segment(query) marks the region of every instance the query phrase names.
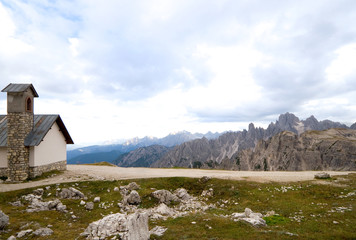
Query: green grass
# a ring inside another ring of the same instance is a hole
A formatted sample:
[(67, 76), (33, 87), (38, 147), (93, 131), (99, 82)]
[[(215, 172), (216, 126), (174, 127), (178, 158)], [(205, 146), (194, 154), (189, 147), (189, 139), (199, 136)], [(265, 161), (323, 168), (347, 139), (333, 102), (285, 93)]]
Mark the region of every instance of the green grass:
[(51, 171), (42, 173), (40, 176), (38, 176), (31, 178), (31, 177), (26, 180), (25, 182), (32, 181), (37, 181), (45, 179), (52, 177), (56, 175), (60, 175), (64, 173), (64, 171), (54, 170)]
[[(197, 179), (176, 177), (172, 178), (141, 179), (117, 181), (96, 181), (72, 183), (65, 183), (51, 186), (50, 190), (45, 190), (44, 201), (55, 199), (56, 188), (75, 187), (84, 193), (91, 202), (95, 196), (101, 196), (101, 203), (95, 203), (94, 211), (87, 211), (79, 204), (81, 200), (61, 200), (67, 207), (69, 213), (62, 213), (55, 211), (47, 211), (35, 213), (26, 213), (26, 206), (20, 207), (11, 206), (9, 202), (20, 200), (21, 196), (32, 192), (33, 189), (28, 189), (4, 193), (0, 193), (0, 209), (10, 217), (10, 224), (4, 231), (0, 232), (0, 239), (6, 239), (20, 231), (22, 226), (27, 225), (34, 230), (40, 227), (45, 227), (50, 223), (54, 232), (53, 236), (40, 238), (30, 237), (26, 239), (83, 239), (78, 237), (90, 223), (99, 219), (106, 215), (119, 212), (117, 204), (122, 198), (119, 192), (113, 192), (114, 187), (125, 185), (133, 181), (139, 184), (141, 188), (138, 191), (142, 199), (142, 204), (138, 207), (147, 208), (155, 206), (159, 203), (151, 197), (151, 193), (157, 189), (166, 189), (172, 191), (181, 187), (186, 188), (191, 195), (200, 196), (202, 191), (210, 188), (214, 188), (214, 196), (208, 199), (207, 203), (215, 204), (217, 208), (165, 221), (149, 221), (150, 229), (157, 225), (169, 228), (162, 237), (151, 236), (151, 239), (204, 239), (208, 240), (219, 239), (356, 239), (355, 225), (356, 223), (355, 196), (341, 197), (356, 190), (356, 174), (347, 175), (340, 177), (339, 185), (332, 185), (333, 181), (338, 181), (338, 177), (334, 177), (330, 185), (318, 185), (310, 182), (286, 183), (261, 183), (215, 179), (211, 179), (204, 183)], [(243, 212), (246, 207), (266, 215), (268, 211), (274, 210), (276, 215), (265, 218), (268, 226), (257, 228), (253, 227), (247, 223), (239, 221), (235, 222), (226, 216), (236, 212)], [(347, 211), (341, 212), (339, 207), (346, 207)], [(72, 215), (78, 217), (73, 220)]]
[(101, 161), (103, 162), (92, 163), (82, 164), (83, 165), (88, 165), (103, 166), (110, 166), (115, 167), (117, 166), (113, 164), (105, 161)]

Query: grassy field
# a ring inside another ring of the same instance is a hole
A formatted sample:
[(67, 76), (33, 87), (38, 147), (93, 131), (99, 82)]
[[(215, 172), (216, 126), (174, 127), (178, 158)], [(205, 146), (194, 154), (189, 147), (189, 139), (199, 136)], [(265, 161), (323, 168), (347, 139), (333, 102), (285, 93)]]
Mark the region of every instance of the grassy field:
[[(136, 182), (142, 187), (138, 191), (142, 199), (141, 208), (149, 208), (159, 204), (150, 194), (156, 189), (165, 189), (173, 191), (181, 187), (187, 189), (189, 194), (199, 197), (203, 190), (214, 188), (214, 195), (205, 202), (215, 204), (216, 208), (183, 217), (161, 221), (149, 222), (150, 229), (157, 225), (169, 228), (162, 237), (158, 237), (152, 234), (151, 239), (205, 239), (209, 240), (228, 239), (356, 239), (356, 213), (355, 209), (356, 187), (356, 174), (349, 175), (321, 181), (325, 184), (317, 184), (313, 182), (285, 183), (258, 183), (252, 182), (211, 179), (204, 183), (198, 179), (184, 178), (169, 178), (143, 179), (119, 181), (99, 181), (57, 184), (46, 190), (43, 196), (44, 201), (54, 200), (56, 188), (75, 187), (84, 193), (91, 202), (95, 196), (101, 196), (101, 203), (95, 203), (95, 210), (89, 211), (79, 204), (80, 200), (61, 200), (67, 207), (68, 212), (46, 211), (31, 213), (25, 212), (26, 206), (14, 207), (8, 203), (20, 200), (22, 195), (30, 193), (34, 190), (30, 189), (3, 193), (0, 194), (0, 209), (10, 217), (10, 225), (4, 230), (0, 232), (0, 239), (6, 239), (22, 230), (29, 229), (35, 229), (52, 225), (53, 235), (41, 238), (32, 236), (22, 239), (84, 239), (79, 236), (90, 223), (101, 218), (107, 214), (119, 212), (117, 204), (122, 198), (119, 192), (113, 192), (114, 187), (125, 185), (132, 181)], [(263, 214), (273, 209), (277, 215), (266, 218), (268, 226), (257, 228), (241, 221), (235, 222), (228, 216), (235, 212), (243, 212), (246, 207)]]

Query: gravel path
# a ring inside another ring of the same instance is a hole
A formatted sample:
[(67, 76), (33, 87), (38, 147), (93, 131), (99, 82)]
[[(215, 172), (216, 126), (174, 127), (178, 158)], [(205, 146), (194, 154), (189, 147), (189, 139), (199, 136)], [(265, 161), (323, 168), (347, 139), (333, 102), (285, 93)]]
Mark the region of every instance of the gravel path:
[[(92, 180), (115, 180), (126, 179), (145, 178), (168, 177), (188, 177), (199, 178), (205, 176), (216, 178), (236, 180), (247, 180), (261, 182), (268, 182), (272, 181), (277, 182), (292, 182), (312, 180), (317, 172), (313, 171), (291, 172), (283, 172), (277, 171), (273, 172), (253, 171), (236, 171), (214, 170), (184, 169), (170, 169), (148, 168), (127, 168), (104, 166), (78, 165), (67, 165), (67, 171), (63, 174), (39, 181), (13, 184), (0, 184), (0, 192), (4, 192), (9, 191), (40, 186), (66, 182), (70, 182)], [(356, 172), (347, 172), (327, 171), (331, 176), (340, 175), (344, 175)]]

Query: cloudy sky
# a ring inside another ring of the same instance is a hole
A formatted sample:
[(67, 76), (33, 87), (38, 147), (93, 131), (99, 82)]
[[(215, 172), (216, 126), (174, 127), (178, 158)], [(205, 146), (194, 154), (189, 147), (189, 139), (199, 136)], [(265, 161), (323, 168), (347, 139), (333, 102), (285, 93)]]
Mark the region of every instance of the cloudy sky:
[[(153, 136), (162, 137), (172, 132), (184, 130), (195, 132), (242, 130), (250, 121), (259, 126), (264, 126), (277, 119), (280, 113), (291, 112), (303, 119), (313, 115), (320, 120), (327, 119), (350, 124), (356, 121), (356, 0), (308, 0), (304, 1), (272, 0), (111, 0), (67, 0), (0, 0), (0, 89), (4, 88), (8, 83), (33, 83), (40, 96), (35, 102), (35, 114), (60, 114), (76, 144), (84, 145), (134, 137)], [(0, 93), (0, 114), (6, 114), (6, 93)]]

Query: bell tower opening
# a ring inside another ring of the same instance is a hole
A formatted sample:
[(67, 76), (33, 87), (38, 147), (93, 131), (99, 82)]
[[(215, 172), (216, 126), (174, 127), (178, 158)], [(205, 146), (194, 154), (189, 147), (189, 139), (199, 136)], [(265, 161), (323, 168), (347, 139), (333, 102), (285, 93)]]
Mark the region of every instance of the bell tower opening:
[(32, 108), (33, 110), (32, 105), (32, 101), (30, 97), (28, 97), (26, 101), (26, 111), (28, 112), (32, 112)]

